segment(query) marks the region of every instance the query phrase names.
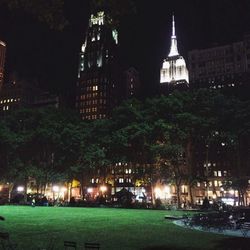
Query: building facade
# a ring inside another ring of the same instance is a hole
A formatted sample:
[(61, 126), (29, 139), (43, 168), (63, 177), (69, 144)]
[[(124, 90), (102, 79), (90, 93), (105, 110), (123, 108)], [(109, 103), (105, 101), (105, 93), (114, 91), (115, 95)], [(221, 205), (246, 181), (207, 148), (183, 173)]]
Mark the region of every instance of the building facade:
[(4, 42), (0, 41), (0, 91), (3, 84), (4, 74), (4, 72), (5, 58), (6, 48), (6, 44)]
[(187, 88), (189, 83), (189, 79), (188, 68), (187, 70), (185, 59), (179, 54), (177, 44), (177, 38), (175, 32), (175, 24), (174, 15), (172, 18), (172, 27), (171, 44), (170, 51), (167, 58), (165, 59), (164, 59), (162, 67), (160, 71), (160, 87), (162, 90), (167, 89), (171, 90), (177, 88)]
[(59, 107), (59, 97), (55, 95), (52, 95), (39, 89), (33, 81), (30, 81), (19, 78), (17, 74), (11, 74), (8, 81), (7, 80), (0, 91), (0, 116), (3, 116), (9, 113), (9, 112), (14, 111), (20, 108), (37, 108), (41, 107), (50, 106)]
[(117, 30), (111, 27), (112, 20), (102, 11), (92, 14), (89, 21), (89, 25), (85, 37), (85, 41), (82, 46), (80, 56), (80, 61), (76, 91), (76, 101), (75, 105), (77, 110), (81, 116), (82, 119), (87, 120), (103, 119), (109, 116), (112, 110), (118, 103), (122, 94), (121, 91), (121, 73), (119, 65), (117, 52), (118, 46), (118, 34)]
[(242, 41), (241, 41), (226, 45), (197, 50), (193, 50), (188, 53), (188, 61), (190, 73), (190, 86), (193, 88), (210, 88), (219, 89), (227, 87), (235, 87), (244, 85), (249, 83), (250, 77), (250, 35), (246, 35)]
[(124, 82), (125, 82), (124, 87), (123, 93), (125, 94), (125, 98), (127, 99), (133, 97), (137, 98), (140, 96), (141, 92), (141, 85), (139, 73), (134, 67), (130, 67), (129, 69), (125, 70), (123, 78)]

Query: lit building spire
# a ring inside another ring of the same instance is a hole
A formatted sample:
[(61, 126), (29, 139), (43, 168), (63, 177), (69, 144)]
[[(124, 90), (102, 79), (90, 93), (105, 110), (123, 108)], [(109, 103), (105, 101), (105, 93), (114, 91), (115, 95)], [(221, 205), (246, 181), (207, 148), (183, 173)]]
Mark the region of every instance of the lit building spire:
[(172, 30), (171, 43), (170, 52), (168, 56), (169, 57), (177, 56), (179, 55), (177, 47), (177, 39), (175, 33), (175, 25), (174, 14), (172, 17)]
[(188, 86), (189, 80), (189, 76), (188, 71), (185, 60), (179, 53), (177, 47), (177, 40), (175, 32), (175, 25), (174, 14), (172, 17), (172, 27), (171, 44), (170, 51), (168, 57), (164, 59), (160, 73), (160, 83), (165, 84), (169, 84), (172, 86), (174, 86), (178, 84), (178, 86)]

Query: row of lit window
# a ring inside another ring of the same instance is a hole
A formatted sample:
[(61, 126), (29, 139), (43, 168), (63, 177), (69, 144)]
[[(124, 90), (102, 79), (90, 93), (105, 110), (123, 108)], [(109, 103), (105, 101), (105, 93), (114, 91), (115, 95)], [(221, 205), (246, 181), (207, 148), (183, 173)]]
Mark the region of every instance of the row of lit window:
[(98, 89), (98, 85), (93, 85), (95, 86), (90, 86), (86, 87), (86, 90), (89, 91), (97, 91)]
[(4, 103), (8, 103), (20, 101), (20, 98), (13, 98), (9, 99), (5, 99), (0, 101), (0, 104)]
[[(204, 182), (204, 186), (207, 187), (208, 186), (209, 187), (216, 186), (214, 187), (219, 187), (223, 185), (222, 181), (215, 180), (214, 182), (210, 181), (207, 183), (208, 182)], [(199, 182), (197, 182), (197, 187), (201, 187), (201, 183)]]
[[(86, 94), (85, 95), (81, 95), (80, 98), (81, 100), (85, 100), (93, 97), (97, 97), (98, 95), (98, 93), (96, 92), (92, 93)], [(106, 97), (106, 92), (101, 92), (103, 91), (99, 92), (99, 96), (102, 97)]]
[(3, 111), (5, 111), (9, 110), (9, 106), (3, 106), (2, 110), (3, 108)]
[[(132, 169), (125, 169), (124, 173), (125, 172), (127, 174), (131, 174), (132, 173)], [(115, 171), (113, 168), (111, 172), (113, 175), (115, 172)], [(123, 172), (118, 170), (119, 173), (121, 173)]]
[(89, 85), (93, 83), (97, 84), (99, 82), (107, 83), (108, 81), (106, 77), (101, 77), (99, 78), (94, 78), (86, 80), (82, 80), (81, 83), (82, 84), (86, 84), (87, 83)]
[(222, 85), (216, 85), (209, 87), (213, 89), (218, 89), (226, 87), (234, 87), (235, 85), (233, 82), (232, 84)]
[(97, 107), (93, 107), (95, 108), (80, 109), (80, 113), (86, 113), (97, 112), (98, 108), (97, 110)]
[(214, 171), (214, 176), (217, 177), (227, 176), (228, 172), (227, 174), (227, 171)]
[[(79, 107), (83, 107), (87, 106), (96, 105), (98, 104), (98, 100), (94, 99), (96, 100), (81, 102), (79, 103)], [(99, 104), (104, 104), (104, 106), (107, 102), (105, 99), (100, 99), (99, 102)], [(78, 103), (76, 103), (76, 107), (78, 107)]]
[(127, 183), (131, 183), (132, 182), (130, 178), (122, 179), (124, 178), (119, 178), (118, 181), (120, 183), (125, 183), (123, 182)]
[(102, 119), (106, 118), (106, 115), (104, 114), (100, 114), (98, 115), (94, 115), (82, 116), (82, 119), (85, 120), (85, 119), (88, 120)]

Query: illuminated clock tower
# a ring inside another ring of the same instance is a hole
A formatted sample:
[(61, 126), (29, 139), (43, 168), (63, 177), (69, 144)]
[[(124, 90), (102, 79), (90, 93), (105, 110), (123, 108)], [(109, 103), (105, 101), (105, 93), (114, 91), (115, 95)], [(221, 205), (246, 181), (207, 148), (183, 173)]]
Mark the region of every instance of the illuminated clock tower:
[(118, 31), (112, 27), (112, 19), (102, 11), (100, 11), (91, 15), (85, 37), (85, 41), (83, 42), (80, 54), (80, 59), (77, 84), (76, 89), (76, 99), (75, 106), (80, 115), (83, 120), (89, 120), (102, 119), (110, 116), (112, 109), (118, 104), (120, 95), (120, 79), (121, 75), (117, 58), (118, 40)]
[(164, 59), (161, 71), (160, 72), (160, 87), (164, 89), (165, 88), (169, 89), (167, 90), (172, 90), (176, 88), (187, 88), (189, 84), (189, 80), (188, 69), (187, 70), (185, 59), (179, 54), (177, 46), (177, 38), (175, 32), (175, 24), (174, 15), (172, 18), (172, 29), (171, 44), (170, 51), (167, 58), (165, 59)]

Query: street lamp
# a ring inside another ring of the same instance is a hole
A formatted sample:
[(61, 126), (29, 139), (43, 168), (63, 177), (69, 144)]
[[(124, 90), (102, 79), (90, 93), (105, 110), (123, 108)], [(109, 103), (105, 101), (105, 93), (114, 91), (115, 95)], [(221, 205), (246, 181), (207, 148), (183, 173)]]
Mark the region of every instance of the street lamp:
[(104, 186), (100, 186), (100, 191), (103, 193), (107, 191), (107, 187), (103, 185)]
[(18, 192), (23, 192), (24, 191), (24, 187), (22, 186), (18, 186), (17, 189)]

